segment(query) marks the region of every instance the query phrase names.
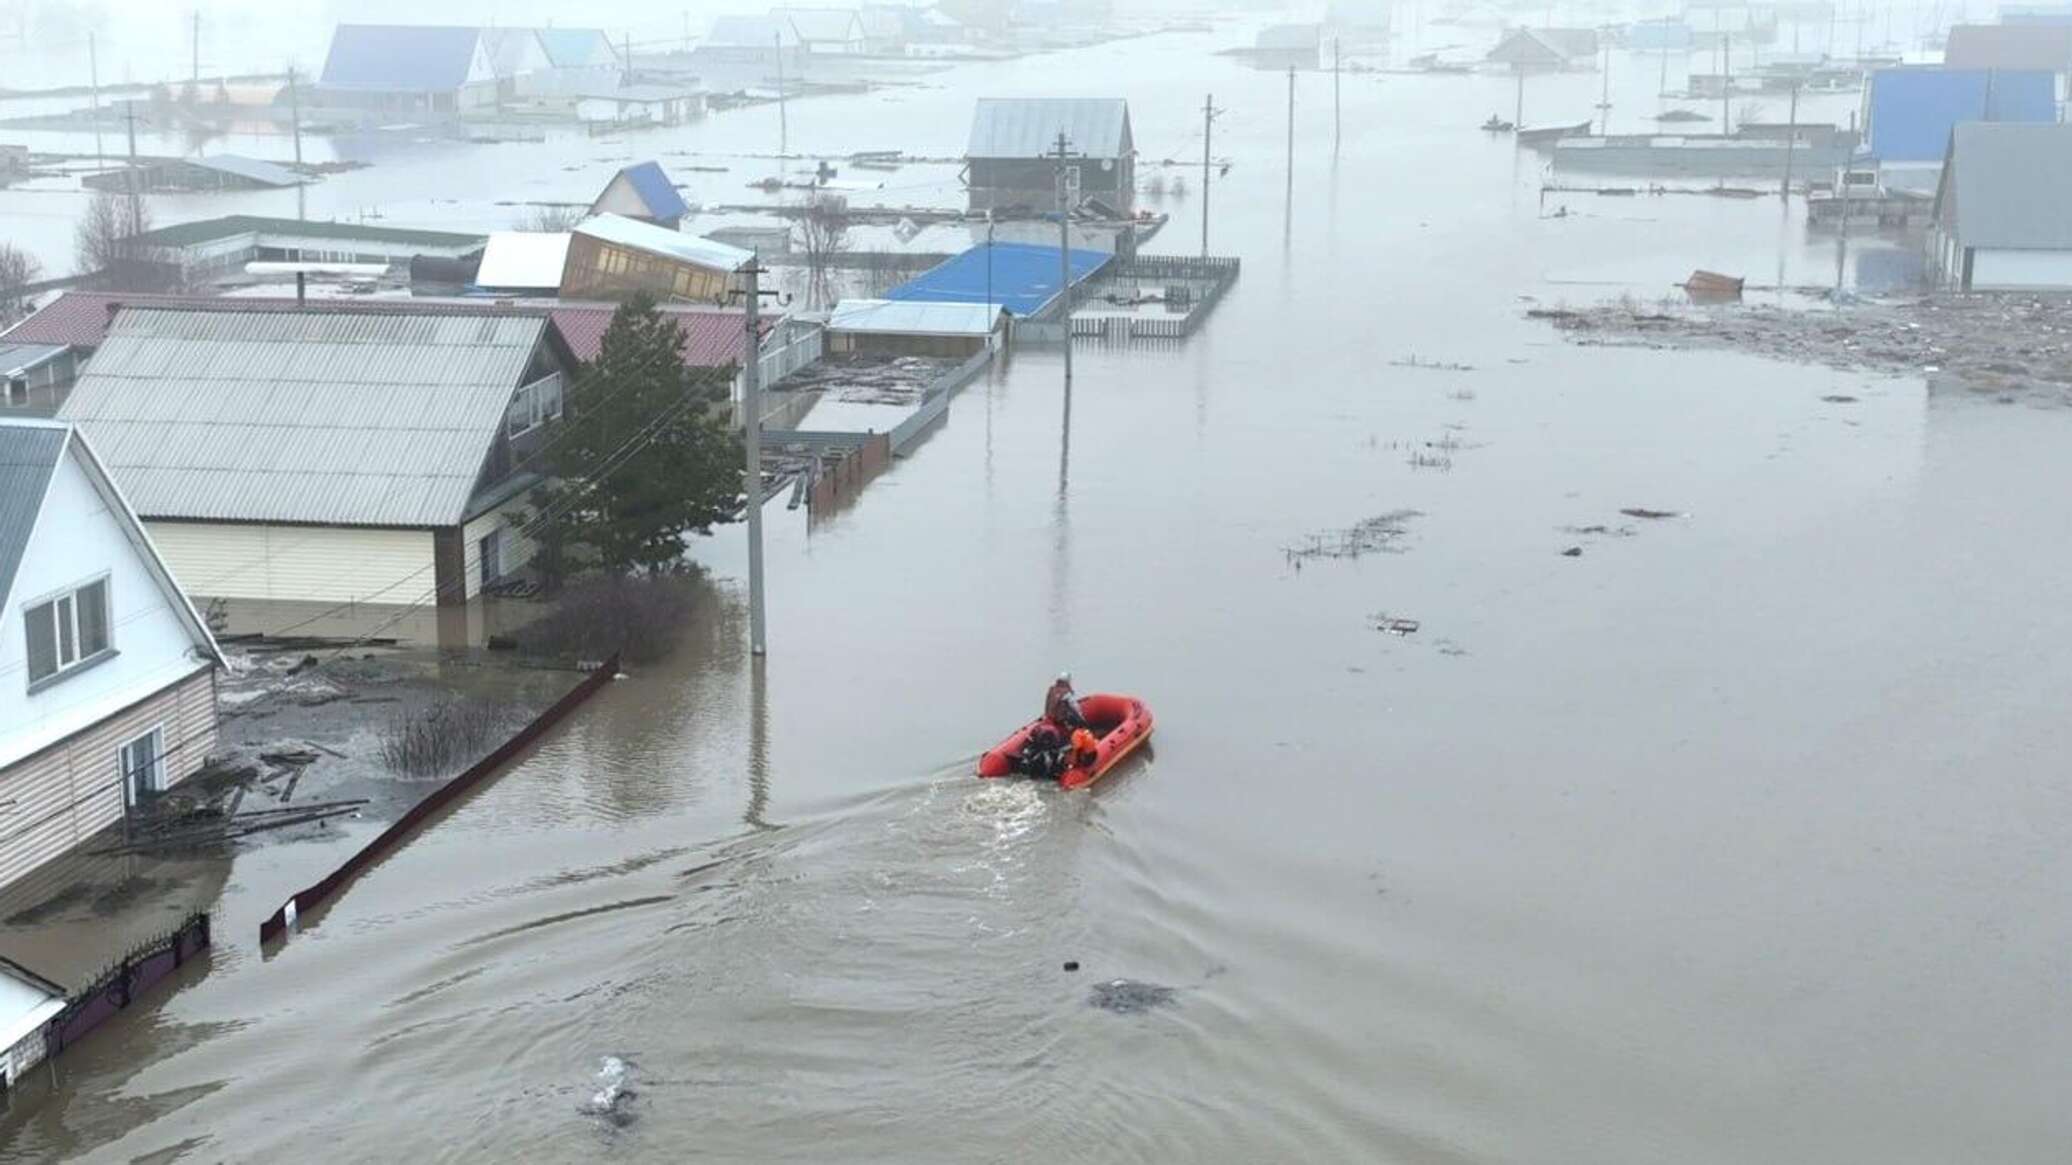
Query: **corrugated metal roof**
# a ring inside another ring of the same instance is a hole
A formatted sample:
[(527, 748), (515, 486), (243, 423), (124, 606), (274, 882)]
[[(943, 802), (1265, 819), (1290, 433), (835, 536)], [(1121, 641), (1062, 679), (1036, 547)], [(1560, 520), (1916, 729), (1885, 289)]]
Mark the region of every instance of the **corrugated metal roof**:
[(691, 234), (675, 231), (613, 214), (595, 215), (577, 226), (574, 232), (615, 244), (660, 255), (710, 269), (728, 272), (736, 271), (754, 259), (751, 252)]
[(480, 31), (474, 27), (340, 24), (335, 29), (319, 85), (324, 88), (398, 92), (432, 92), (457, 90), (468, 81), (477, 49)]
[(0, 375), (20, 375), (64, 354), (68, 349), (67, 345), (26, 343), (0, 342)]
[(981, 337), (993, 331), (1003, 308), (998, 304), (860, 299), (844, 299), (835, 306), (828, 323), (828, 330), (884, 334)]
[(549, 323), (537, 315), (128, 309), (122, 311), (59, 414), (85, 430), (138, 512), (148, 517), (387, 526), (440, 526), (458, 523), (512, 398)]
[(43, 502), (47, 487), (66, 442), (67, 427), (55, 423), (15, 420), (0, 421), (0, 609), (9, 609), (9, 595)]
[[(995, 243), (975, 247), (951, 258), (886, 293), (887, 300), (994, 304), (1024, 318), (1040, 313), (1059, 293), (1060, 262), (1058, 248), (1031, 244)], [(1113, 258), (1109, 253), (1076, 249), (1069, 252), (1071, 280), (1075, 285), (1098, 271)]]
[(212, 156), (187, 159), (191, 164), (208, 169), (241, 177), (251, 181), (277, 187), (288, 187), (299, 185), (302, 180), (295, 172), (275, 163), (234, 154), (220, 154)]
[(625, 177), (648, 208), (652, 216), (658, 219), (679, 219), (689, 212), (689, 208), (672, 182), (657, 162), (649, 161), (624, 168), (618, 174)]
[(1944, 60), (1946, 67), (1972, 69), (2043, 69), (2061, 73), (2072, 69), (2072, 25), (1956, 25), (1949, 30)]
[(2072, 170), (2072, 124), (1967, 123), (1956, 126), (1943, 188), (1946, 194), (1954, 181), (1958, 240), (1965, 247), (2020, 249), (2072, 249)]
[(1119, 98), (983, 98), (978, 100), (966, 156), (973, 158), (1033, 158), (1053, 150), (1059, 131), (1066, 133), (1071, 151), (1089, 158), (1118, 158), (1132, 150), (1127, 101)]
[(476, 286), (488, 289), (554, 290), (559, 288), (571, 234), (562, 233), (508, 231), (491, 233), (475, 279)]
[(137, 236), (135, 242), (148, 246), (183, 246), (253, 233), (296, 238), (341, 238), (359, 241), (452, 248), (480, 244), (483, 235), (379, 226), (324, 220), (294, 220), (248, 215), (232, 215), (157, 228)]
[(2045, 70), (1966, 70), (1919, 67), (1881, 69), (1872, 74), (1868, 131), (1869, 153), (1881, 162), (1935, 162), (1944, 158), (1952, 128), (1962, 121), (2056, 122), (2055, 75)]

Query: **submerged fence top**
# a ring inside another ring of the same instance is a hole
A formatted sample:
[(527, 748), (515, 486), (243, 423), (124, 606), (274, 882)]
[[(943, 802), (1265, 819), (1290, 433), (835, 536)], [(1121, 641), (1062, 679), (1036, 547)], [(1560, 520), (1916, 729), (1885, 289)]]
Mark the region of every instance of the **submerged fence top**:
[[(1021, 318), (1040, 314), (1060, 292), (1060, 249), (1033, 244), (996, 242), (977, 246), (949, 259), (886, 293), (887, 300), (950, 303), (992, 303)], [(1097, 273), (1114, 257), (1110, 253), (1076, 248), (1067, 252), (1071, 279), (1074, 286)]]

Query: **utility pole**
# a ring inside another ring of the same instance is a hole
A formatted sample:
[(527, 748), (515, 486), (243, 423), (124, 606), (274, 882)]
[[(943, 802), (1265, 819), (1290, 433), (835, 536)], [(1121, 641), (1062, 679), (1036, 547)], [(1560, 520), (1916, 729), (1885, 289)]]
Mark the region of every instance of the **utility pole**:
[(1288, 90), (1286, 148), (1286, 188), (1285, 192), (1286, 204), (1291, 214), (1292, 206), (1294, 141), (1295, 118), (1294, 114), (1296, 71), (1291, 66), (1287, 71)]
[(294, 147), (294, 160), (299, 171), (303, 163), (301, 128), (299, 110), (299, 92), (294, 68), (291, 63), (287, 69), (287, 76), (291, 106), (292, 132)]
[(1214, 109), (1212, 94), (1207, 94), (1203, 105), (1204, 125), (1204, 138), (1201, 187), (1202, 192), (1201, 211), (1201, 254), (1204, 259), (1208, 256), (1209, 236), (1209, 201), (1211, 170), (1211, 137), (1213, 120), (1221, 111)]
[(1730, 36), (1722, 33), (1721, 42), (1721, 88), (1722, 116), (1721, 133), (1731, 135), (1734, 131), (1731, 123), (1730, 102), (1732, 87), (1730, 52)]
[(631, 54), (630, 37), (630, 31), (622, 31), (622, 86), (629, 86), (633, 84), (633, 59)]
[(141, 233), (141, 215), (137, 179), (134, 102), (132, 97), (125, 102), (128, 137), (128, 162), (127, 181), (129, 208), (129, 237)]
[(1332, 70), (1333, 88), (1333, 105), (1334, 121), (1333, 154), (1334, 160), (1338, 155), (1340, 146), (1341, 128), (1340, 87), (1341, 70), (1340, 65), (1340, 37), (1333, 36), (1333, 66)]
[(1784, 172), (1780, 192), (1787, 214), (1789, 210), (1789, 197), (1791, 185), (1793, 156), (1796, 134), (1796, 114), (1800, 85), (1795, 81), (1790, 92), (1790, 100)]
[(781, 161), (788, 153), (788, 132), (785, 89), (783, 69), (783, 39), (781, 30), (774, 34), (777, 78), (777, 101), (780, 125), (780, 173), (782, 168)]
[(756, 658), (766, 654), (766, 632), (762, 525), (763, 487), (761, 461), (760, 300), (765, 295), (776, 295), (776, 291), (764, 292), (758, 279), (765, 271), (757, 257), (739, 272), (746, 277), (742, 407), (744, 429), (746, 518), (749, 547), (750, 651)]
[(97, 169), (105, 167), (98, 95), (98, 79), (96, 42), (93, 34), (89, 33), (88, 38), (90, 74), (91, 107), (94, 124)]
[(1609, 112), (1611, 105), (1609, 98), (1609, 76), (1612, 58), (1609, 28), (1601, 26), (1599, 32), (1603, 40), (1603, 62), (1601, 72), (1601, 98), (1598, 104), (1601, 121), (1600, 133), (1609, 136)]
[(190, 85), (196, 100), (199, 100), (199, 41), (201, 21), (201, 12), (197, 9), (193, 12), (192, 23), (191, 52), (191, 78)]
[(1523, 102), (1525, 87), (1525, 70), (1519, 66), (1513, 66), (1516, 79), (1516, 100), (1513, 123), (1514, 130), (1524, 130), (1523, 113)]
[(1066, 162), (1070, 155), (1068, 137), (1061, 128), (1055, 142), (1055, 170), (1060, 230), (1059, 256), (1060, 260), (1060, 321), (1063, 330), (1065, 383), (1069, 391), (1072, 378), (1071, 285), (1069, 251), (1069, 233), (1070, 211), (1068, 192), (1071, 176)]

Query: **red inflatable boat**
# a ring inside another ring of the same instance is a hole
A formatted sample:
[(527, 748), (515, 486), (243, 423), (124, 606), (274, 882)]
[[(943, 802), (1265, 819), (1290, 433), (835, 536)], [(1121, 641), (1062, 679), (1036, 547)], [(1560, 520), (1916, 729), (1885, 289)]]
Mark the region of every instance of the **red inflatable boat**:
[[(1150, 737), (1154, 720), (1147, 706), (1133, 697), (1110, 694), (1090, 694), (1079, 699), (1081, 711), (1097, 741), (1091, 764), (1080, 764), (1077, 757), (1058, 782), (1065, 789), (1083, 788), (1103, 776)], [(1043, 721), (1037, 719), (1024, 726), (980, 758), (976, 773), (982, 778), (997, 778), (1014, 774), (1029, 734)]]

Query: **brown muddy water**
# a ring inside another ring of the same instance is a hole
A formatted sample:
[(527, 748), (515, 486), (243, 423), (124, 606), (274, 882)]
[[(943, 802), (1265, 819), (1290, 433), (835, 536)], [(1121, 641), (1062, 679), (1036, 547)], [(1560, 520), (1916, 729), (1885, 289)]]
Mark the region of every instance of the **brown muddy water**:
[[(217, 904), (219, 944), (207, 964), (64, 1058), (57, 1088), (0, 1122), (0, 1160), (624, 1160), (1644, 1162), (2058, 1160), (2071, 1137), (2066, 885), (2072, 612), (2059, 602), (2072, 525), (2060, 503), (2072, 414), (1728, 353), (1577, 348), (1521, 314), (1522, 302), (1656, 294), (1695, 266), (1820, 278), (1833, 256), (1772, 202), (1646, 201), (1540, 219), (1534, 166), (1471, 127), (1511, 98), (1503, 78), (1347, 78), (1345, 148), (1332, 166), (1326, 84), (1304, 78), (1294, 215), (1281, 206), (1282, 79), (1206, 56), (1207, 38), (1169, 38), (965, 71), (895, 102), (800, 103), (794, 135), (954, 150), (975, 92), (1125, 91), (1148, 156), (1186, 156), (1204, 88), (1231, 109), (1217, 140), (1240, 161), (1219, 191), (1213, 251), (1243, 255), (1246, 273), (1202, 334), (1180, 349), (1082, 347), (1068, 401), (1056, 357), (1027, 353), (958, 399), (944, 427), (840, 514), (816, 523), (771, 511), (771, 656), (753, 668), (741, 646), (738, 530), (698, 547), (724, 589), (681, 656), (614, 685), (499, 781), (383, 862), (278, 952), (255, 949), (256, 923), (337, 854), (276, 846), (241, 862)], [(1159, 717), (1153, 753), (1084, 794), (970, 777), (976, 754), (1026, 717), (1060, 666), (1087, 688), (1139, 693)], [(1401, 530), (1363, 558), (1291, 557), (1286, 551), (1384, 514)], [(1547, 90), (1584, 116), (1597, 80), (1579, 76)], [(1189, 249), (1186, 200), (1158, 249)], [(1390, 366), (1408, 356), (1472, 371)]]

